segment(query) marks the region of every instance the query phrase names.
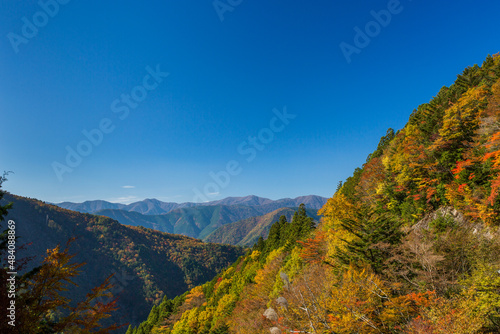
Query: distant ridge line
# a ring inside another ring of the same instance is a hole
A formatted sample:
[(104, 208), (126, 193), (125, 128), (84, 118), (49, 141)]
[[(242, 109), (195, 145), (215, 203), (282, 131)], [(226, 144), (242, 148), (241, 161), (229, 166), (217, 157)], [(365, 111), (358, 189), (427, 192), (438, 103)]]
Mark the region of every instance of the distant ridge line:
[(297, 207), (303, 202), (308, 208), (319, 209), (326, 203), (327, 198), (315, 195), (301, 196), (294, 198), (285, 198), (274, 200), (253, 195), (249, 195), (242, 197), (229, 197), (219, 200), (203, 203), (183, 202), (185, 203), (164, 202), (154, 198), (147, 198), (143, 200), (129, 204), (114, 203), (103, 200), (90, 200), (79, 203), (67, 202), (55, 203), (59, 207), (83, 213), (95, 213), (99, 211), (108, 209), (117, 210), (121, 210), (138, 212), (147, 215), (159, 215), (168, 213), (176, 209), (193, 207), (198, 206), (233, 205), (248, 206), (276, 206), (276, 208), (283, 207)]

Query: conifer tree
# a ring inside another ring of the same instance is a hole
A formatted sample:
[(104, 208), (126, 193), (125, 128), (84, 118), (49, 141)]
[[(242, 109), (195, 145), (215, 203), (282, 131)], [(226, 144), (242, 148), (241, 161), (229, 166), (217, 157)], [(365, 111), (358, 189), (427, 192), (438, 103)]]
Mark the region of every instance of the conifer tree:
[(258, 239), (258, 240), (254, 245), (253, 250), (257, 250), (262, 252), (264, 250), (265, 246), (265, 242), (262, 236), (261, 235)]
[(342, 220), (341, 227), (350, 233), (355, 237), (350, 241), (344, 240), (346, 244), (345, 250), (337, 248), (336, 258), (342, 263), (347, 265), (352, 264), (366, 263), (370, 265), (376, 274), (382, 274), (383, 264), (389, 256), (389, 251), (385, 245), (395, 245), (400, 243), (404, 233), (400, 229), (400, 223), (386, 215), (362, 210), (356, 217)]

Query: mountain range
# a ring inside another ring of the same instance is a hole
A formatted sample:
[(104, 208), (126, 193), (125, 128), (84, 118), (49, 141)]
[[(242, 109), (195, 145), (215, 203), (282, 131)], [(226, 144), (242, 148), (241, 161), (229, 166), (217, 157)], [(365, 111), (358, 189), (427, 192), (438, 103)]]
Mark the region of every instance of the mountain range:
[(270, 212), (283, 207), (298, 207), (301, 203), (305, 204), (308, 208), (319, 209), (326, 203), (327, 198), (314, 195), (303, 196), (292, 199), (288, 198), (273, 200), (252, 195), (243, 197), (230, 197), (220, 200), (203, 203), (194, 203), (190, 202), (180, 203), (165, 202), (155, 199), (147, 199), (129, 204), (112, 203), (104, 200), (98, 200), (86, 201), (82, 203), (65, 202), (54, 204), (60, 207), (67, 209), (84, 213), (96, 213), (100, 211), (108, 209), (117, 210), (132, 211), (147, 215), (158, 215), (167, 213), (176, 209), (196, 207), (197, 206), (206, 206), (223, 205), (230, 206), (234, 205), (258, 207), (263, 207), (262, 211)]
[(28, 268), (39, 266), (49, 250), (59, 245), (63, 246), (70, 238), (75, 237), (70, 249), (71, 253), (76, 254), (73, 261), (87, 264), (81, 268), (82, 273), (73, 279), (77, 286), (68, 290), (65, 296), (74, 301), (82, 300), (92, 288), (101, 284), (108, 275), (114, 274), (112, 282), (115, 286), (112, 291), (118, 298), (118, 310), (109, 321), (121, 323), (136, 323), (145, 319), (152, 305), (162, 300), (163, 296), (172, 298), (199, 284), (209, 280), (244, 253), (242, 248), (233, 246), (208, 243), (184, 236), (170, 234), (141, 227), (123, 225), (107, 217), (71, 211), (39, 201), (6, 193), (0, 204), (14, 203), (2, 225), (11, 219), (15, 221), (19, 248), (25, 244), (24, 250), (18, 249), (18, 259), (33, 257)]
[[(153, 199), (147, 199), (127, 205), (107, 202), (101, 200), (78, 203), (65, 202), (57, 204), (58, 206), (76, 211), (101, 215), (111, 218), (125, 225), (136, 226), (141, 226), (164, 232), (178, 234), (205, 240), (209, 236), (228, 224), (237, 223), (212, 236), (212, 242), (230, 243), (234, 245), (249, 246), (261, 236), (266, 238), (271, 224), (278, 220), (281, 214), (275, 211), (289, 208), (281, 213), (289, 219), (300, 204), (305, 204), (311, 217), (318, 220), (317, 211), (326, 203), (327, 199), (319, 196), (303, 196), (293, 199), (289, 198), (274, 200), (251, 195), (244, 197), (230, 197), (220, 200), (204, 203), (168, 203)], [(248, 234), (242, 235), (244, 230)]]
[(160, 215), (145, 215), (138, 212), (131, 212), (123, 210), (116, 210), (110, 209), (98, 211), (96, 214), (106, 216), (116, 220), (122, 224), (136, 226), (142, 226), (165, 232), (179, 234), (200, 239), (204, 238), (221, 226), (248, 218), (262, 215), (264, 212), (256, 207), (236, 205), (231, 206), (221, 205), (211, 205), (176, 209), (168, 213)]
[[(261, 236), (266, 239), (271, 225), (283, 215), (290, 221), (297, 208), (285, 207), (269, 212), (271, 206), (268, 204), (263, 206), (223, 205), (200, 206), (189, 208), (176, 209), (166, 214), (158, 215), (145, 215), (138, 212), (112, 209), (101, 210), (96, 213), (113, 219), (125, 225), (141, 226), (164, 232), (179, 234), (201, 239), (208, 242), (224, 243), (246, 247), (251, 246)], [(307, 214), (315, 220), (320, 221), (316, 209), (307, 209)]]

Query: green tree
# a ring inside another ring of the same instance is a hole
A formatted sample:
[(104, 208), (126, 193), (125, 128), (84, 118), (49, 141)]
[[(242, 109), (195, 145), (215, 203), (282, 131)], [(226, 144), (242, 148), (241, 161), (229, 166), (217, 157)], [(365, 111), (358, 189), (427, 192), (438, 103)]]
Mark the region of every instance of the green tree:
[(291, 241), (299, 239), (307, 236), (311, 230), (315, 228), (315, 224), (312, 218), (307, 216), (306, 208), (304, 204), (300, 204), (299, 208), (294, 214), (292, 222), (289, 227), (288, 238)]
[(337, 249), (336, 257), (342, 263), (346, 265), (352, 264), (369, 263), (376, 274), (382, 274), (384, 264), (390, 253), (386, 245), (396, 245), (400, 243), (403, 236), (400, 223), (396, 220), (384, 214), (363, 210), (358, 213), (356, 217), (342, 220), (341, 227), (350, 233), (355, 237), (350, 241), (345, 241), (346, 245), (345, 249)]
[(260, 236), (258, 240), (254, 245), (253, 250), (263, 251), (265, 246), (265, 242), (262, 236)]
[(272, 225), (266, 242), (266, 253), (270, 253), (269, 252), (280, 247), (285, 243), (286, 233), (288, 223), (286, 218), (283, 214), (277, 222)]

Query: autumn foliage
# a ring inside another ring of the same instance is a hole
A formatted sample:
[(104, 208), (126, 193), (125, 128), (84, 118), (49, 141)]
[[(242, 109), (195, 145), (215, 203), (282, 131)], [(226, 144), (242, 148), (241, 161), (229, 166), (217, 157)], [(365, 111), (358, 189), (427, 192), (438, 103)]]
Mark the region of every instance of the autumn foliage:
[[(409, 333), (500, 333), (500, 241), (498, 229), (500, 222), (500, 55), (487, 57), (482, 66), (475, 65), (464, 70), (450, 87), (443, 87), (433, 99), (414, 110), (407, 125), (399, 131), (388, 130), (364, 165), (338, 187), (337, 191), (320, 212), (323, 216), (322, 223), (316, 228), (305, 223), (294, 226), (282, 219), (273, 225), (268, 240), (260, 240), (246, 255), (212, 281), (200, 287), (204, 302), (190, 305), (192, 297), (187, 298), (176, 323), (168, 323), (168, 316), (160, 317), (157, 323), (150, 323), (153, 333)], [(129, 328), (129, 334), (147, 333), (139, 328)]]

